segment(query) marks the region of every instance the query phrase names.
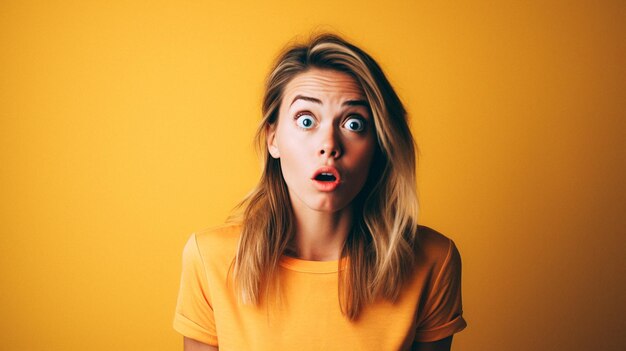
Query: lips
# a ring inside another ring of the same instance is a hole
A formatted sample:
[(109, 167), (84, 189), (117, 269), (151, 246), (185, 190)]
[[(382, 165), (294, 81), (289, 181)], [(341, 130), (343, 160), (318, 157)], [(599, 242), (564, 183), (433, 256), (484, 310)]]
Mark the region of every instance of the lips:
[(327, 181), (332, 182), (339, 181), (340, 177), (339, 173), (336, 168), (329, 166), (325, 167), (320, 168), (316, 171), (311, 179), (321, 181)]
[(341, 179), (340, 174), (337, 169), (331, 166), (327, 166), (318, 169), (313, 175), (311, 179), (316, 186), (320, 191), (332, 191), (338, 187), (340, 183)]

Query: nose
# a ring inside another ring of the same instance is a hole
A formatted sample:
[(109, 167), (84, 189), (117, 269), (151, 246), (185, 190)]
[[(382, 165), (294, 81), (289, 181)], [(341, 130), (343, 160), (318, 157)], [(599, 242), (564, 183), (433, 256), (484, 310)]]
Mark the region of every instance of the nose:
[(324, 134), (319, 151), (319, 156), (325, 156), (328, 158), (338, 158), (342, 155), (342, 150), (341, 143), (336, 134), (339, 133), (335, 129), (331, 127), (330, 130), (325, 133)]

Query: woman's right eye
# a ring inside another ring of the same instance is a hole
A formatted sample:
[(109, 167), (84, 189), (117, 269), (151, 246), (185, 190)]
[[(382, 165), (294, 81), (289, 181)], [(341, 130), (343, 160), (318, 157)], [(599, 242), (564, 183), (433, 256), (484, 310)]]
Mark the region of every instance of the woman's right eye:
[(313, 127), (315, 123), (314, 119), (311, 115), (307, 114), (302, 114), (297, 116), (296, 120), (296, 124), (301, 128), (305, 129), (309, 129)]

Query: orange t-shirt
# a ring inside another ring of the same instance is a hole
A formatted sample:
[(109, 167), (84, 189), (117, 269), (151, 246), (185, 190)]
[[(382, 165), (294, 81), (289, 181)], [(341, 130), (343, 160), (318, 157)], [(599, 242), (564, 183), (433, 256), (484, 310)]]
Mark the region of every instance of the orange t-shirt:
[(221, 351), (236, 350), (399, 350), (408, 349), (414, 341), (428, 342), (442, 339), (464, 329), (467, 325), (462, 316), (461, 289), (461, 260), (457, 249), (451, 240), (427, 227), (420, 227), (420, 255), (414, 276), (395, 303), (382, 300), (364, 308), (357, 321), (350, 321), (341, 314), (338, 295), (338, 272), (342, 261), (307, 261), (284, 256), (280, 263), (281, 298), (279, 303), (270, 303), (257, 306), (239, 303), (233, 287), (231, 264), (235, 256), (241, 226), (232, 225), (195, 233), (190, 237), (183, 251), (183, 263), (181, 283), (173, 327), (184, 336), (218, 347)]

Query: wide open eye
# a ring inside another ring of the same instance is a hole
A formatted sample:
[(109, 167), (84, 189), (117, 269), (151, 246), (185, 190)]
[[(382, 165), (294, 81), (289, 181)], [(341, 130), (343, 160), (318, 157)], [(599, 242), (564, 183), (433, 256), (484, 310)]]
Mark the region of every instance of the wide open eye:
[(350, 130), (356, 132), (360, 132), (364, 130), (365, 128), (365, 122), (363, 119), (359, 118), (352, 117), (348, 119), (347, 119), (343, 126)]
[(312, 128), (315, 124), (315, 120), (311, 115), (307, 114), (299, 114), (296, 119), (296, 123), (299, 127), (304, 129), (308, 129)]

